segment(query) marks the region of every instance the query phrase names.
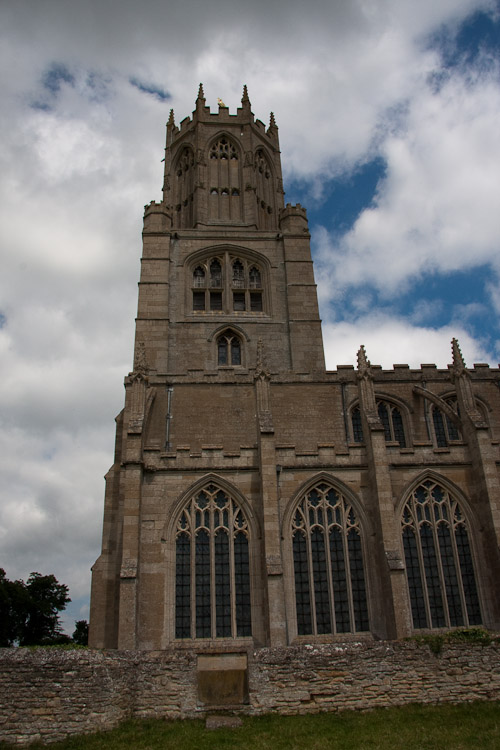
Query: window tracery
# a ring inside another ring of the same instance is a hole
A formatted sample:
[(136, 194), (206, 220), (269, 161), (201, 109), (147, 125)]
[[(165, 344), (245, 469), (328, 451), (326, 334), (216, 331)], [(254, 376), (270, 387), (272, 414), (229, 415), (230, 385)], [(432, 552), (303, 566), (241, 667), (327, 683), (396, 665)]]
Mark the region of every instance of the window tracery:
[(209, 219), (217, 221), (240, 221), (242, 217), (241, 188), (239, 149), (231, 140), (225, 137), (221, 137), (213, 143), (209, 150)]
[(195, 173), (195, 160), (194, 153), (191, 147), (185, 146), (182, 150), (178, 159), (175, 173), (174, 194), (174, 198), (176, 221), (176, 226), (180, 228), (188, 228), (193, 226), (193, 208)]
[[(400, 408), (390, 401), (382, 399), (376, 399), (377, 411), (384, 429), (384, 433), (386, 442), (398, 442), (401, 448), (407, 447), (407, 441), (403, 419)], [(364, 442), (362, 423), (359, 404), (351, 410), (351, 420), (353, 440), (356, 444)]]
[(324, 482), (306, 493), (296, 509), (292, 522), (292, 547), (293, 553), (297, 631), (299, 635), (368, 631), (369, 626), (360, 523), (350, 502), (337, 490)]
[(403, 510), (402, 521), (403, 544), (406, 564), (406, 570), (414, 628), (434, 628), (478, 625), (482, 622), (473, 561), (469, 539), (468, 525), (457, 500), (445, 487), (432, 480), (425, 480), (413, 491)]
[(218, 366), (237, 366), (241, 365), (241, 342), (239, 337), (232, 330), (226, 331), (217, 338), (217, 362)]
[(249, 533), (248, 524), (240, 505), (225, 491), (212, 483), (192, 496), (182, 511), (176, 527), (175, 637), (179, 639), (188, 638), (231, 638), (251, 636), (251, 624)]
[(264, 291), (262, 279), (263, 273), (255, 262), (251, 262), (243, 258), (226, 253), (216, 258), (209, 258), (197, 264), (192, 273), (192, 308), (194, 312), (208, 311), (215, 312), (219, 311), (243, 313), (261, 313), (264, 309)]
[(272, 172), (267, 156), (263, 149), (258, 149), (255, 156), (254, 165), (256, 181), (256, 197), (258, 220), (259, 228), (264, 229), (271, 228), (272, 224), (272, 220), (271, 216), (274, 211), (274, 194)]

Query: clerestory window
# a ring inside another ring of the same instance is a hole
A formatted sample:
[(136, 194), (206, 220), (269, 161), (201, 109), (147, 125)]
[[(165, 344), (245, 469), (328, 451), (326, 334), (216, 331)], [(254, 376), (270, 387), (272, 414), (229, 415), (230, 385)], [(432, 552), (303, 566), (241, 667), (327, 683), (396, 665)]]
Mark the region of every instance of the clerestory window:
[(242, 257), (238, 258), (225, 252), (221, 257), (211, 258), (198, 263), (192, 271), (192, 310), (196, 312), (259, 313), (264, 312), (264, 300), (263, 271), (257, 264)]
[[(441, 448), (448, 447), (451, 442), (456, 442), (461, 440), (461, 434), (450, 417), (442, 412), (437, 405), (432, 404), (431, 409), (435, 443), (437, 447)], [(456, 398), (450, 397), (445, 401), (458, 416), (458, 407)]]
[(314, 635), (365, 631), (369, 628), (364, 566), (360, 524), (351, 504), (342, 494), (331, 486), (323, 483), (306, 493), (297, 508), (292, 521), (292, 538), (297, 626), (298, 635)]
[(193, 495), (182, 511), (176, 526), (175, 634), (177, 639), (194, 638), (229, 638), (251, 636), (249, 536), (248, 523), (240, 506), (227, 492), (211, 483), (202, 490)]
[(402, 519), (402, 530), (408, 587), (414, 628), (435, 628), (478, 625), (482, 622), (474, 567), (469, 538), (468, 525), (457, 500), (447, 489), (434, 481), (428, 480), (421, 483), (412, 493), (404, 508)]
[[(407, 442), (402, 415), (399, 407), (387, 400), (377, 399), (376, 402), (378, 414), (383, 426), (386, 442), (397, 442), (403, 448), (407, 447)], [(353, 439), (354, 443), (362, 443), (364, 440), (361, 417), (359, 406), (355, 406), (351, 412), (351, 419)]]

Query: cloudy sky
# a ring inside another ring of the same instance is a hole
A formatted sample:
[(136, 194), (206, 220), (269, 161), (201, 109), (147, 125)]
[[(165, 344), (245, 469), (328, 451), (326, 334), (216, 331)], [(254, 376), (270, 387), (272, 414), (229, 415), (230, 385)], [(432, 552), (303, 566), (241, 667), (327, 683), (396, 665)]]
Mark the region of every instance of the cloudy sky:
[(69, 586), (73, 600), (66, 621), (70, 631), (74, 620), (88, 617), (89, 568), (99, 553), (105, 473), (112, 461), (114, 420), (123, 403), (123, 376), (130, 370), (141, 244), (142, 206), (161, 195), (165, 123), (173, 106), (177, 123), (192, 111), (200, 80), (213, 112), (220, 96), (234, 114), (246, 82), (255, 115), (267, 123), (272, 109), (279, 125), (287, 200), (308, 207), (328, 367), (354, 362), (359, 344), (364, 343), (371, 361), (389, 368), (396, 363), (448, 365), (452, 335), (459, 338), (467, 363), (486, 361), (496, 366), (500, 357), (500, 2), (496, 0), (259, 0), (241, 4), (234, 0), (141, 0), (2, 0), (0, 7), (0, 59), (1, 69), (0, 214), (2, 269), (0, 276), (1, 428), (0, 564), (10, 578), (27, 577), (32, 570), (54, 574)]

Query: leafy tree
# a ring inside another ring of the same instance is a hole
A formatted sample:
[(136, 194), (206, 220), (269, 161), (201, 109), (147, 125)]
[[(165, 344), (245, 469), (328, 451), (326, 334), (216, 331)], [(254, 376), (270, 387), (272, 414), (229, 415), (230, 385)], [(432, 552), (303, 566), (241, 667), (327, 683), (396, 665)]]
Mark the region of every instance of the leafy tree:
[(75, 622), (75, 629), (72, 635), (73, 642), (79, 645), (86, 646), (88, 645), (88, 622), (85, 620), (79, 620)]
[(0, 646), (21, 645), (40, 645), (61, 642), (68, 642), (70, 639), (62, 633), (59, 614), (71, 600), (68, 595), (68, 587), (58, 582), (54, 575), (42, 575), (36, 572), (32, 572), (26, 583), (21, 580), (12, 582), (7, 579), (4, 570), (0, 568)]

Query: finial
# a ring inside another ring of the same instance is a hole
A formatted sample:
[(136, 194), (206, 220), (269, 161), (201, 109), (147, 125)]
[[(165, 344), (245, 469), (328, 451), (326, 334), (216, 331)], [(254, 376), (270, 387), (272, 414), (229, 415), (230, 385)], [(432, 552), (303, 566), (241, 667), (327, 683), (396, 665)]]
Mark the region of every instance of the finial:
[(205, 101), (203, 86), (202, 82), (201, 84), (200, 82), (199, 87), (197, 101), (201, 100), (204, 101)]
[(364, 345), (361, 345), (357, 355), (358, 370), (362, 372), (366, 372), (371, 366), (371, 362), (367, 359)]
[(463, 372), (466, 368), (465, 362), (457, 339), (453, 338), (451, 343), (452, 345), (452, 351), (453, 363), (454, 369), (458, 372)]
[(243, 87), (243, 93), (241, 101), (242, 104), (249, 102), (248, 91), (246, 83)]
[(270, 117), (270, 123), (269, 128), (277, 128), (277, 127), (274, 114), (271, 110)]
[(226, 107), (226, 106), (221, 98), (218, 98), (218, 106), (221, 107)]
[(175, 126), (174, 113), (173, 107), (170, 111), (169, 117), (167, 125), (171, 126)]

